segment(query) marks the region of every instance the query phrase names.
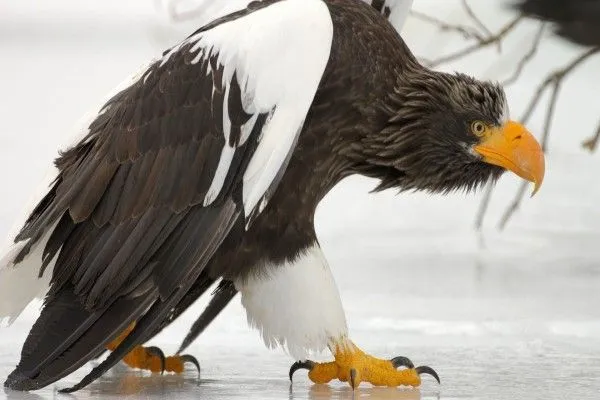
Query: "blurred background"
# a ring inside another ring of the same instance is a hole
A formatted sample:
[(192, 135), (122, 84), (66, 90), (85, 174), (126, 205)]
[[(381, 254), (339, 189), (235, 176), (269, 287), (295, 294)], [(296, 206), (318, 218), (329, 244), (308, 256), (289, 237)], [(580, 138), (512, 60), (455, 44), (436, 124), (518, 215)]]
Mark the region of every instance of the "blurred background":
[[(472, 398), (511, 399), (598, 398), (600, 390), (600, 151), (591, 152), (581, 146), (598, 128), (600, 112), (600, 54), (587, 59), (563, 79), (547, 141), (546, 178), (540, 193), (529, 199), (531, 187), (502, 231), (497, 225), (519, 189), (519, 178), (506, 174), (497, 185), (479, 229), (475, 225), (484, 193), (433, 196), (417, 193), (370, 193), (376, 182), (360, 177), (347, 178), (324, 199), (316, 215), (317, 232), (338, 284), (354, 341), (373, 354), (384, 357), (402, 354), (437, 369), (442, 378), (442, 387), (427, 379), (420, 390), (363, 389), (361, 396), (376, 398)], [(106, 94), (122, 80), (204, 23), (200, 18), (170, 20), (164, 3), (148, 0), (7, 0), (0, 2), (0, 191), (0, 236), (6, 236), (43, 178), (58, 149), (68, 144), (81, 116), (100, 107)], [(460, 0), (416, 0), (402, 36), (422, 62), (436, 62), (436, 69), (465, 72), (481, 78), (513, 82), (506, 87), (513, 119), (522, 117), (538, 87), (554, 71), (564, 67), (588, 49), (555, 37), (550, 26), (541, 33), (539, 21), (521, 19), (497, 40), (490, 40), (518, 16), (501, 0), (473, 0), (469, 9)], [(312, 387), (299, 373), (293, 391), (288, 388), (287, 371), (291, 359), (280, 350), (266, 350), (258, 334), (247, 327), (244, 313), (237, 298), (189, 349), (203, 364), (202, 381), (197, 386), (193, 373), (180, 377), (155, 377), (118, 368), (74, 397), (83, 399), (108, 396), (242, 398), (338, 398), (352, 396), (346, 386)], [(2, 382), (18, 360), (20, 346), (40, 307), (33, 303), (11, 327), (0, 329), (0, 378)], [(186, 314), (151, 342), (169, 353), (176, 348), (208, 299), (204, 298)], [(542, 137), (550, 91), (545, 92), (527, 124), (537, 137)], [(44, 398), (53, 396), (53, 387), (32, 396), (0, 392), (0, 398)], [(462, 56), (456, 55), (486, 39), (492, 42)], [(481, 33), (483, 40), (458, 31), (459, 25)], [(72, 383), (82, 376), (80, 372), (66, 379)]]

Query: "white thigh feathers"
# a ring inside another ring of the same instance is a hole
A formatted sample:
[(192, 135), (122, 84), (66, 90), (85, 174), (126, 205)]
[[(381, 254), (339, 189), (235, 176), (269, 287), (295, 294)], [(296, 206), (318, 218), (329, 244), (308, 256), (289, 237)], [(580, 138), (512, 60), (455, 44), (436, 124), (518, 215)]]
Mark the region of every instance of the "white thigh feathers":
[(241, 293), (241, 301), (247, 312), (249, 324), (259, 330), (267, 347), (282, 346), (288, 350), (291, 356), (298, 360), (307, 358), (311, 352), (318, 352), (326, 349), (328, 345), (347, 336), (347, 325), (338, 290), (328, 265), (319, 246), (314, 245), (298, 255), (294, 261), (265, 268), (269, 272), (263, 276), (253, 276), (243, 281), (236, 282), (236, 287)]

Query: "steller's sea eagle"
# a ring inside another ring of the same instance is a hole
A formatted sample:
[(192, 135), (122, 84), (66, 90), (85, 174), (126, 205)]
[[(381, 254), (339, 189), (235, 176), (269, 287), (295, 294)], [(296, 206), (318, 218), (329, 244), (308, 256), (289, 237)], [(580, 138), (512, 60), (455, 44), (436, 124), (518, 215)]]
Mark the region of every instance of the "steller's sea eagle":
[[(17, 366), (4, 385), (15, 390), (35, 390), (57, 381), (108, 349), (112, 352), (78, 384), (63, 391), (81, 389), (123, 358), (132, 366), (179, 371), (188, 357), (160, 358), (157, 350), (140, 346), (171, 320), (180, 306), (184, 308), (216, 280), (229, 281), (240, 295), (251, 324), (258, 329), (267, 344), (284, 346), (297, 361), (290, 372), (307, 367), (311, 381), (322, 383), (338, 378), (355, 388), (362, 382), (386, 386), (419, 385), (421, 372), (438, 376), (430, 367), (416, 367), (404, 356), (382, 361), (367, 354), (351, 341), (338, 290), (316, 237), (313, 223), (316, 206), (332, 187), (347, 175), (360, 174), (381, 180), (376, 190), (395, 188), (443, 194), (457, 190), (473, 190), (509, 170), (540, 187), (544, 174), (544, 157), (538, 142), (522, 125), (509, 119), (507, 100), (502, 87), (464, 75), (432, 71), (419, 64), (384, 15), (363, 2), (352, 0), (264, 0), (209, 23), (154, 61), (127, 86), (106, 102), (82, 139), (57, 157), (57, 177), (25, 222), (0, 266), (8, 291), (0, 294), (4, 316), (14, 317), (22, 308), (23, 291), (31, 296), (38, 275), (52, 275), (42, 311), (27, 337)], [(306, 360), (310, 352), (330, 349), (335, 360), (324, 364)], [(31, 281), (10, 280), (22, 271), (30, 271)]]

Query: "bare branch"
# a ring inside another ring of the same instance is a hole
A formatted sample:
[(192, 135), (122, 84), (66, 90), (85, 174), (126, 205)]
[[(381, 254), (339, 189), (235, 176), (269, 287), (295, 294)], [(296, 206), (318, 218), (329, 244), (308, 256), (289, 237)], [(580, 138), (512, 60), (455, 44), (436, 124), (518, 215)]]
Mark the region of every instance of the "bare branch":
[(502, 83), (505, 87), (506, 86), (510, 85), (517, 81), (525, 66), (532, 59), (536, 53), (539, 47), (543, 33), (545, 29), (546, 24), (541, 22), (538, 31), (532, 42), (530, 49), (522, 58), (519, 62), (516, 69), (511, 76)]
[(478, 41), (482, 41), (486, 38), (478, 32), (469, 27), (458, 25), (449, 24), (441, 20), (423, 13), (419, 12), (415, 10), (411, 10), (410, 14), (420, 20), (427, 22), (436, 26), (443, 31), (455, 32), (461, 35), (466, 39), (474, 39)]
[(431, 62), (428, 66), (433, 67), (440, 66), (438, 65), (456, 60), (488, 46), (499, 42), (514, 29), (517, 24), (524, 18), (520, 16), (514, 19), (507, 24), (495, 35), (487, 37), (475, 44), (467, 47), (452, 54), (441, 57)]
[(540, 100), (543, 93), (551, 84), (555, 84), (555, 82), (561, 80), (585, 60), (596, 53), (600, 52), (600, 47), (593, 47), (583, 53), (564, 67), (550, 73), (543, 82), (539, 85), (526, 110), (522, 118), (523, 123), (528, 121)]
[(562, 84), (562, 78), (561, 78), (554, 81), (552, 90), (552, 94), (547, 108), (543, 131), (543, 135), (541, 141), (542, 150), (545, 152), (547, 151), (547, 144), (550, 130), (558, 97)]
[(498, 225), (498, 229), (503, 230), (509, 220), (512, 216), (518, 209), (520, 205), (521, 200), (525, 193), (528, 186), (528, 182), (522, 181), (520, 185), (516, 195), (512, 202), (506, 210)]
[(473, 11), (467, 0), (462, 0), (463, 7), (469, 16), (474, 22), (478, 27), (480, 29), (488, 36), (492, 36), (493, 34), (482, 22), (479, 18)]
[(484, 196), (480, 205), (477, 215), (475, 223), (475, 228), (477, 231), (481, 230), (485, 214), (486, 214), (491, 198), (492, 192), (493, 194), (494, 183), (489, 180), (486, 186)]
[(594, 136), (591, 137), (583, 142), (582, 145), (583, 147), (591, 152), (594, 152), (600, 140), (600, 122), (597, 129), (597, 130)]

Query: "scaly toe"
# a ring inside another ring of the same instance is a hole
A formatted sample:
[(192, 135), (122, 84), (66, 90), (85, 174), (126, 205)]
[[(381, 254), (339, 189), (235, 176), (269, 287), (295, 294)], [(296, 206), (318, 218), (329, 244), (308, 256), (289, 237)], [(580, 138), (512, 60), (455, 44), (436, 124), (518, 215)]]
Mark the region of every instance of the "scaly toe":
[[(123, 362), (132, 368), (136, 368), (153, 372), (160, 372), (162, 375), (165, 371), (169, 372), (180, 373), (184, 371), (186, 362), (194, 365), (200, 375), (200, 365), (197, 359), (190, 355), (178, 355), (166, 357), (164, 353), (160, 348), (153, 346), (149, 347), (137, 346), (123, 358)], [(135, 326), (135, 321), (123, 332), (116, 338), (106, 346), (108, 350), (113, 351), (126, 339)]]
[(294, 372), (300, 369), (305, 369), (309, 371), (308, 376), (313, 383), (322, 384), (330, 382), (331, 380), (338, 379), (339, 368), (335, 362), (319, 363), (309, 360), (297, 361), (290, 367), (289, 374), (290, 381), (292, 381)]

